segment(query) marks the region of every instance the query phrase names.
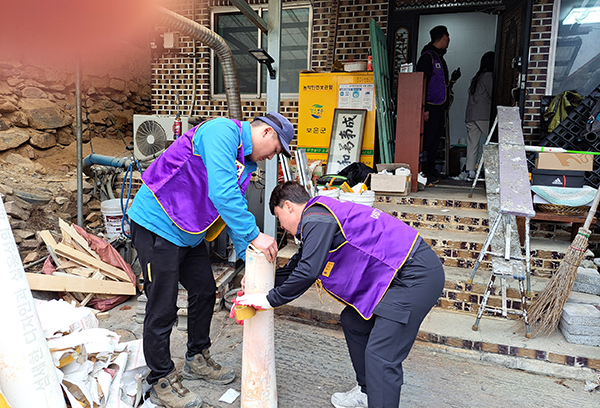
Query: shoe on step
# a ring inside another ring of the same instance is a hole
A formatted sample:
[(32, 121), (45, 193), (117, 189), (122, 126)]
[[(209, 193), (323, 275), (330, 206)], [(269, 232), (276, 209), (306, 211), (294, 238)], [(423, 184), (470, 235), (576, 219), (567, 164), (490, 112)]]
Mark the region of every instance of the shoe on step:
[(359, 384), (350, 391), (343, 393), (334, 393), (331, 398), (331, 402), (335, 408), (368, 408), (368, 401), (367, 394), (363, 393)]
[(428, 176), (427, 181), (427, 186), (430, 187), (434, 185), (435, 184), (439, 183), (440, 180), (439, 177), (433, 176)]
[(169, 408), (200, 408), (203, 403), (202, 399), (196, 394), (184, 387), (180, 380), (176, 370), (173, 370), (170, 374), (165, 377), (159, 379), (150, 389), (150, 401), (159, 406)]
[(200, 353), (194, 356), (192, 360), (190, 360), (186, 357), (182, 375), (186, 379), (203, 379), (210, 383), (217, 384), (230, 384), (235, 378), (235, 373), (233, 369), (223, 367), (217, 363), (210, 357), (210, 353), (207, 348)]

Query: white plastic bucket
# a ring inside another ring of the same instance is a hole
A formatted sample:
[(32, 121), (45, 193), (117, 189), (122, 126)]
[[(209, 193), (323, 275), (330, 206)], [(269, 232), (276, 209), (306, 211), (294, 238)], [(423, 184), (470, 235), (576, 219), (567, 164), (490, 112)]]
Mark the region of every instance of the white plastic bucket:
[[(121, 198), (117, 199), (112, 199), (106, 200), (101, 203), (101, 210), (106, 230), (106, 238), (111, 239), (122, 234), (122, 228), (123, 212), (121, 209)], [(124, 226), (126, 235), (130, 233), (129, 223), (125, 220)], [(130, 198), (129, 207), (133, 201)]]
[(325, 196), (334, 198), (338, 198), (340, 194), (340, 190), (337, 188), (326, 190), (322, 186), (318, 186), (320, 187), (317, 187), (319, 197), (320, 196)]
[(372, 207), (374, 203), (375, 199), (375, 194), (373, 190), (368, 190), (361, 193), (348, 193), (341, 191), (339, 197), (340, 202), (348, 201), (365, 205)]

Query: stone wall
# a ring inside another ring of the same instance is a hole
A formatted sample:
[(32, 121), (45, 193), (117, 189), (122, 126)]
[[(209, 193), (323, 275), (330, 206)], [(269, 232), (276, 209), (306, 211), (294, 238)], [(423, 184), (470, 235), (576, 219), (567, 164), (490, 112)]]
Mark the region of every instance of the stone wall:
[[(76, 109), (76, 74), (72, 72), (25, 64), (18, 62), (8, 62), (0, 60), (0, 153), (27, 144), (37, 149), (49, 149), (58, 144), (68, 145), (75, 141)], [(143, 77), (124, 79), (129, 76), (116, 73), (106, 73), (102, 75), (84, 75), (83, 73), (82, 83), (83, 141), (89, 141), (91, 137), (119, 137), (119, 132), (124, 136), (132, 136), (133, 113), (149, 113), (151, 89), (148, 78)]]

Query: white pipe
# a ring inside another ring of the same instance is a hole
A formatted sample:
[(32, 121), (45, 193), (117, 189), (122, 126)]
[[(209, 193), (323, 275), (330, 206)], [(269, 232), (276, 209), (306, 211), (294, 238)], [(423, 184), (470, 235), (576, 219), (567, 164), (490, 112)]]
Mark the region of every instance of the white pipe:
[(534, 152), (538, 152), (559, 153), (565, 153), (568, 151), (562, 148), (550, 147), (531, 146), (525, 145), (524, 148), (525, 151)]
[(0, 199), (0, 311), (0, 326), (2, 330), (0, 337), (0, 387), (11, 408), (66, 408), (65, 401), (45, 337), (41, 327), (32, 296), (3, 202)]
[[(241, 408), (277, 408), (277, 397), (274, 350), (274, 310), (263, 310), (244, 321), (241, 390)], [(274, 285), (275, 264), (268, 262), (264, 254), (250, 245), (246, 251), (245, 280), (245, 293), (251, 294), (256, 293), (267, 293)]]

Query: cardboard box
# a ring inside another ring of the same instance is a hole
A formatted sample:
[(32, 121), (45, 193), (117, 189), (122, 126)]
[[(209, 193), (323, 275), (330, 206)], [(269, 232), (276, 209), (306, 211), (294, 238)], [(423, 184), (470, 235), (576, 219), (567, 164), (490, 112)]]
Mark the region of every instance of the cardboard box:
[(593, 171), (594, 159), (594, 155), (582, 154), (558, 153), (548, 153), (540, 152), (536, 160), (535, 165), (536, 169), (557, 170), (580, 171)]
[(408, 177), (401, 175), (395, 175), (395, 170), (399, 168), (406, 168), (410, 171), (410, 167), (408, 164), (400, 163), (392, 163), (388, 164), (376, 164), (377, 170), (379, 172), (386, 170), (392, 174), (379, 174), (371, 173), (370, 176), (371, 181), (370, 188), (377, 193), (388, 193), (400, 195), (408, 195), (411, 188), (411, 179), (410, 174)]
[(539, 185), (560, 187), (583, 188), (585, 171), (546, 170), (548, 169), (532, 169), (532, 185)]

